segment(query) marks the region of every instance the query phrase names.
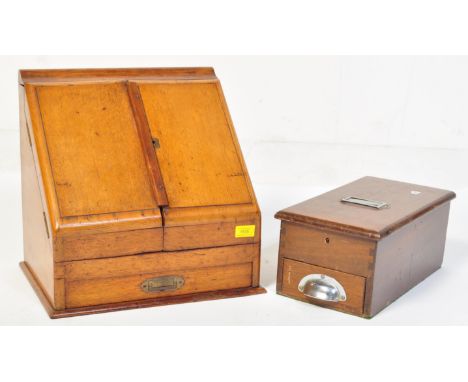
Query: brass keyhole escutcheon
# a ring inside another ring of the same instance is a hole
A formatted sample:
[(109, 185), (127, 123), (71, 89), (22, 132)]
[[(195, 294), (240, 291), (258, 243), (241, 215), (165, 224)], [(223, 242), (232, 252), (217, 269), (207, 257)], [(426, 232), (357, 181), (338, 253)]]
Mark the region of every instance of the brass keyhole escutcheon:
[(155, 149), (159, 149), (160, 147), (160, 143), (158, 138), (156, 138), (152, 137), (152, 144), (154, 148)]

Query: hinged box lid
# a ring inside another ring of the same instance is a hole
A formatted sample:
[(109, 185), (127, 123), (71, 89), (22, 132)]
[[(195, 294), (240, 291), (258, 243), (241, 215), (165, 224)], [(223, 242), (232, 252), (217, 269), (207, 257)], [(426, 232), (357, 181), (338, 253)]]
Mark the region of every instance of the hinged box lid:
[(258, 215), (258, 207), (219, 82), (212, 68), (156, 68), (152, 69), (21, 70), (19, 81), (25, 91), (24, 110), (46, 211), (50, 221), (53, 234), (65, 235), (75, 232), (108, 232), (193, 224)]
[(439, 205), (455, 198), (455, 193), (445, 190), (396, 181), (389, 180), (373, 177), (364, 177), (353, 182), (278, 212), (275, 217), (282, 220), (306, 224), (374, 239), (379, 239)]

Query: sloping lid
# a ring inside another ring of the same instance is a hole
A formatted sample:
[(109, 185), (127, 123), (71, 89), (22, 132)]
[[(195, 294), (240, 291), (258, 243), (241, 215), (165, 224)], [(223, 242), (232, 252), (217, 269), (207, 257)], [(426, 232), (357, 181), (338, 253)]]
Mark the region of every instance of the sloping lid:
[(252, 188), (232, 124), (219, 81), (214, 79), (201, 81), (137, 81), (152, 138), (158, 143), (155, 150), (167, 194), (168, 204), (163, 210), (166, 226), (174, 226), (240, 219), (242, 214), (245, 218), (255, 216), (258, 210)]
[(159, 227), (162, 223), (161, 214), (153, 192), (145, 159), (125, 83), (113, 82), (111, 83), (71, 83), (58, 85), (44, 84), (26, 85), (26, 91), (32, 124), (33, 134), (41, 167), (41, 172), (48, 197), (48, 201), (53, 231), (79, 229), (90, 230), (94, 227), (115, 226), (123, 229)]
[(26, 95), (25, 114), (37, 163), (37, 173), (44, 192), (43, 198), (50, 218), (53, 233), (72, 234), (77, 231), (100, 232), (132, 230), (166, 226), (208, 223), (214, 221), (237, 220), (258, 215), (258, 207), (219, 82), (212, 68), (152, 68), (145, 69), (33, 70), (20, 71), (19, 84), (24, 86)]
[[(455, 194), (450, 191), (373, 177), (365, 177), (353, 182), (278, 212), (274, 217), (287, 221), (303, 223), (334, 230), (350, 233), (369, 238), (378, 239), (386, 235), (438, 205), (455, 198)], [(348, 198), (347, 202), (341, 199)]]

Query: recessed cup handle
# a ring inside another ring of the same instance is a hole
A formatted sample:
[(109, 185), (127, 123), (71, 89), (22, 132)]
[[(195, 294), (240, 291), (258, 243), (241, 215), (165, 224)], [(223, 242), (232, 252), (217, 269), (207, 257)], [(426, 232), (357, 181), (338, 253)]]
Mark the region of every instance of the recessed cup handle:
[(342, 285), (338, 281), (331, 277), (321, 274), (311, 274), (302, 278), (298, 286), (298, 290), (308, 297), (324, 301), (337, 302), (341, 302), (346, 301), (346, 293)]

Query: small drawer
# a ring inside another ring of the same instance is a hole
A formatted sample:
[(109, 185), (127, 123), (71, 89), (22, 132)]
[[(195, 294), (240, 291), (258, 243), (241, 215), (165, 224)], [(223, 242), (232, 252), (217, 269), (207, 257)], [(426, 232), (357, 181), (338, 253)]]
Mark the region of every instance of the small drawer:
[(259, 244), (254, 244), (199, 250), (155, 253), (104, 259), (77, 261), (65, 264), (65, 302), (66, 308), (72, 308), (172, 296), (239, 288), (250, 287), (253, 282), (253, 261), (258, 255)]
[(282, 222), (280, 245), (280, 255), (283, 257), (321, 266), (327, 268), (362, 276), (367, 277), (371, 271), (374, 260), (375, 242), (323, 230), (315, 229), (311, 227), (304, 225), (286, 222)]
[(98, 258), (109, 258), (113, 257), (160, 251), (163, 249), (163, 228), (152, 228), (150, 229), (132, 230), (130, 231), (92, 234), (77, 236), (65, 237), (61, 239), (61, 243), (62, 249), (60, 253), (58, 261), (67, 261), (82, 260)]
[[(361, 315), (363, 311), (366, 278), (317, 266), (289, 259), (284, 259), (283, 270), (282, 290), (278, 293), (303, 301), (349, 313)], [(299, 290), (300, 282), (307, 276), (309, 276), (308, 280), (303, 291)], [(327, 301), (326, 298), (337, 300), (335, 301)]]

